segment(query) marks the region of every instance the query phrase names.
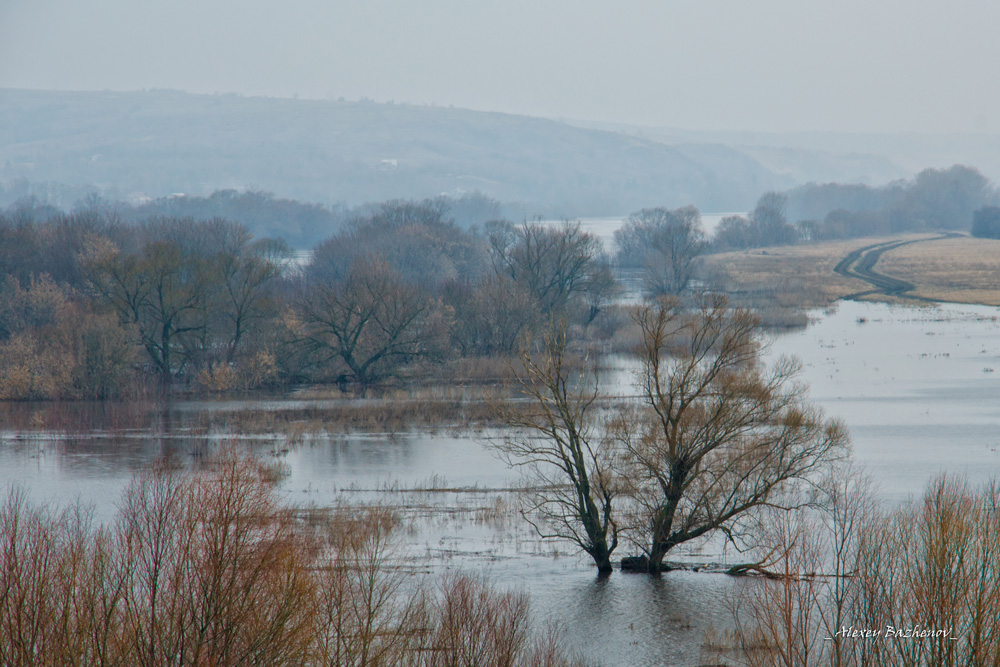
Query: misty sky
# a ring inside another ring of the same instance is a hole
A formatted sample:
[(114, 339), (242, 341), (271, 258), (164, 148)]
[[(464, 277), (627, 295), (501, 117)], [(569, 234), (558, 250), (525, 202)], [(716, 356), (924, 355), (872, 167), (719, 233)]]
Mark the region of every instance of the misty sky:
[(616, 2), (585, 0), (0, 0), (0, 88), (95, 90), (179, 89), (199, 93), (231, 92), (284, 97), (361, 99), (444, 105), (544, 116), (695, 129), (779, 131), (821, 130), (949, 132), (1000, 131), (1000, 85), (994, 71), (1000, 60), (1000, 2), (993, 0), (629, 0)]

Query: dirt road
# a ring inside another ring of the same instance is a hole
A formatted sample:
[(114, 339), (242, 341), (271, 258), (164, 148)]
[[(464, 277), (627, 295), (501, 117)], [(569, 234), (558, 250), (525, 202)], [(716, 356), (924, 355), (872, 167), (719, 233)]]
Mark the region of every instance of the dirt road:
[(904, 241), (890, 241), (875, 244), (854, 250), (843, 258), (834, 268), (835, 272), (846, 277), (861, 279), (875, 288), (842, 297), (848, 300), (856, 300), (862, 297), (877, 294), (922, 301), (937, 302), (938, 300), (907, 293), (916, 288), (913, 283), (881, 274), (873, 270), (883, 253), (905, 245), (939, 240), (961, 236), (956, 233), (950, 233), (935, 237)]

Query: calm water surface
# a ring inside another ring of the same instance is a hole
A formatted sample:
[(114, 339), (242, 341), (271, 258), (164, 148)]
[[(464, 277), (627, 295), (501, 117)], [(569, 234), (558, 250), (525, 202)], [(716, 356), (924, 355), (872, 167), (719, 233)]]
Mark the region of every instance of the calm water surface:
[[(593, 234), (602, 241), (605, 250), (613, 254), (616, 250), (614, 242), (614, 234), (627, 220), (628, 216), (615, 216), (613, 217), (587, 218), (571, 219), (571, 222), (578, 221), (583, 231)], [(709, 235), (713, 233), (723, 218), (729, 216), (747, 216), (746, 212), (734, 212), (730, 213), (702, 213), (701, 218), (702, 226)], [(541, 223), (555, 225), (562, 224), (562, 220), (545, 220)]]
[[(659, 579), (619, 574), (599, 582), (586, 562), (565, 545), (539, 542), (524, 524), (510, 517), (511, 495), (503, 490), (517, 483), (518, 476), (490, 454), (481, 435), (411, 434), (314, 437), (284, 454), (280, 438), (262, 437), (246, 441), (263, 456), (277, 456), (291, 471), (280, 490), (291, 504), (323, 506), (339, 501), (379, 500), (402, 507), (413, 520), (402, 541), (407, 560), (423, 571), (470, 570), (485, 572), (502, 585), (530, 591), (536, 617), (563, 625), (571, 642), (605, 665), (695, 664), (710, 659), (699, 646), (706, 627), (724, 628), (731, 624), (725, 601), (741, 583), (723, 575), (672, 572)], [(817, 321), (807, 329), (774, 337), (770, 353), (799, 356), (811, 398), (831, 416), (842, 418), (851, 432), (855, 458), (871, 471), (888, 503), (919, 494), (927, 480), (942, 472), (961, 473), (976, 481), (1000, 475), (1000, 312), (996, 308), (956, 306), (923, 309), (843, 302), (834, 313), (816, 313)], [(120, 492), (133, 473), (167, 453), (195, 465), (207, 446), (228, 436), (191, 427), (191, 415), (246, 406), (246, 402), (178, 402), (166, 410), (80, 404), (67, 406), (20, 404), (0, 406), (0, 482), (28, 487), (34, 499), (67, 504), (79, 498), (93, 505), (99, 519), (112, 518)], [(250, 403), (258, 410), (267, 410), (289, 404), (281, 400)], [(691, 554), (704, 561), (724, 555), (708, 552)], [(628, 379), (628, 368), (619, 368), (614, 377)]]

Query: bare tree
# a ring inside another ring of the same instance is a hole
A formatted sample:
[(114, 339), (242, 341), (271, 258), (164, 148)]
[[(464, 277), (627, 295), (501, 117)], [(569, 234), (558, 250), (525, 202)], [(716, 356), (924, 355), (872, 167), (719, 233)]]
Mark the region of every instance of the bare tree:
[(313, 285), (302, 304), (303, 329), (300, 333), (303, 343), (312, 348), (328, 362), (338, 361), (343, 365), (337, 380), (352, 380), (362, 384), (368, 384), (394, 372), (407, 363), (417, 360), (438, 357), (447, 335), (447, 323), (436, 300), (417, 287), (406, 283), (384, 262), (376, 259), (359, 261), (352, 268), (345, 281)]
[(453, 310), (455, 323), (452, 329), (452, 339), (463, 355), (510, 355), (516, 353), (519, 343), (526, 332), (534, 328), (539, 318), (537, 306), (532, 296), (506, 276), (493, 274), (474, 284), (464, 283), (451, 283), (445, 288), (444, 303)]
[(209, 279), (210, 264), (203, 258), (190, 255), (177, 243), (171, 240), (156, 240), (146, 244), (135, 254), (109, 247), (91, 264), (93, 284), (106, 301), (115, 309), (122, 321), (136, 327), (145, 350), (164, 386), (168, 385), (175, 372), (182, 367), (193, 344), (187, 339), (204, 334), (208, 326), (208, 308), (211, 283)]
[(344, 280), (353, 264), (367, 257), (381, 256), (407, 282), (435, 292), (448, 281), (474, 279), (480, 275), (486, 263), (485, 248), (481, 238), (459, 227), (446, 216), (447, 206), (443, 198), (421, 202), (395, 201), (385, 202), (370, 214), (350, 220), (345, 228), (315, 248), (312, 261), (307, 271), (312, 279)]
[(376, 507), (360, 510), (349, 507), (338, 507), (325, 527), (323, 561), (316, 573), (318, 600), (316, 612), (319, 630), (317, 636), (319, 665), (374, 665), (407, 664), (407, 654), (416, 648), (420, 636), (414, 629), (426, 624), (423, 591), (418, 587), (411, 591), (407, 590), (407, 574), (394, 566), (393, 558), (398, 557), (393, 533), (399, 520), (385, 508)]
[(75, 506), (62, 512), (29, 503), (24, 492), (10, 491), (0, 502), (0, 664), (50, 667), (78, 665), (350, 666), (354, 667), (488, 665), (517, 667), (577, 665), (556, 635), (531, 632), (527, 594), (498, 591), (483, 580), (458, 575), (445, 579), (438, 594), (395, 562), (402, 557), (391, 536), (396, 519), (384, 508), (337, 507), (329, 515), (283, 507), (261, 462), (228, 449), (199, 474), (184, 473), (166, 464), (138, 476), (123, 494), (119, 518), (111, 527), (93, 529), (90, 512)]
[(764, 556), (755, 564), (741, 566), (741, 571), (765, 575), (741, 588), (735, 597), (734, 616), (747, 663), (755, 667), (827, 665), (841, 667), (872, 663), (858, 648), (863, 643), (845, 634), (844, 629), (860, 624), (868, 628), (877, 628), (876, 618), (867, 618), (859, 612), (862, 575), (859, 569), (859, 556), (865, 543), (877, 530), (884, 519), (878, 511), (871, 480), (855, 469), (848, 467), (838, 470), (823, 481), (815, 506), (789, 510), (777, 509), (768, 513), (761, 541)]
[[(574, 373), (567, 362), (565, 326), (555, 326), (544, 339), (541, 350), (535, 353), (523, 349), (520, 356), (525, 372), (519, 378), (521, 390), (530, 400), (530, 409), (501, 408), (501, 416), (511, 429), (504, 439), (494, 443), (510, 464), (527, 467), (535, 492), (529, 494), (529, 510), (526, 515), (542, 537), (567, 539), (578, 545), (593, 558), (598, 570), (603, 573), (612, 571), (610, 558), (618, 543), (618, 527), (613, 514), (617, 488), (612, 475), (612, 456), (594, 422), (593, 413), (598, 395), (597, 377), (585, 371)], [(532, 520), (531, 515), (538, 515), (542, 521)]]
[(649, 571), (660, 572), (665, 555), (680, 544), (719, 531), (737, 543), (755, 509), (799, 502), (788, 490), (798, 482), (812, 481), (844, 455), (848, 436), (840, 423), (823, 420), (821, 412), (805, 403), (804, 388), (794, 381), (799, 368), (794, 361), (782, 358), (767, 368), (762, 361), (757, 318), (743, 309), (730, 310), (723, 297), (707, 298), (692, 314), (666, 299), (639, 309), (635, 318), (642, 332), (641, 365), (637, 382), (642, 398), (640, 405), (624, 409), (614, 425), (614, 436), (622, 450), (622, 479), (627, 480), (637, 508), (639, 522), (648, 533)]
[(743, 249), (753, 247), (758, 243), (751, 228), (749, 220), (741, 215), (723, 217), (716, 228), (712, 241), (713, 246), (720, 251)]
[(698, 258), (705, 252), (707, 245), (699, 211), (693, 205), (673, 210), (662, 208), (645, 209), (631, 214), (625, 225), (615, 232), (615, 241), (618, 247), (618, 259), (621, 266), (642, 269), (644, 286), (649, 295), (680, 294), (687, 288), (694, 274)]
[(761, 196), (750, 216), (750, 224), (753, 234), (757, 237), (755, 245), (760, 246), (794, 244), (798, 239), (797, 229), (786, 220), (787, 197), (783, 194), (771, 191)]
[(527, 223), (516, 226), (506, 222), (492, 223), (488, 231), (491, 256), (496, 273), (507, 276), (534, 296), (543, 314), (566, 313), (591, 287), (607, 290), (607, 276), (600, 273), (600, 241), (593, 235), (582, 231), (579, 223), (566, 222), (557, 228), (537, 223)]
[(786, 218), (787, 198), (783, 193), (768, 192), (760, 197), (754, 209), (748, 217), (736, 216), (727, 216), (721, 220), (715, 232), (713, 243), (719, 250), (741, 249), (794, 244), (802, 238), (801, 234), (813, 235), (817, 232), (810, 225), (796, 226), (789, 223)]
[(591, 324), (604, 309), (615, 301), (621, 291), (621, 285), (615, 278), (610, 259), (607, 254), (601, 253), (596, 259), (588, 279), (584, 295), (584, 299), (588, 309), (586, 324)]
[(234, 362), (244, 340), (257, 331), (265, 320), (274, 316), (275, 306), (269, 290), (270, 283), (280, 275), (280, 265), (268, 255), (280, 250), (273, 241), (253, 243), (250, 231), (240, 224), (221, 219), (216, 219), (207, 224), (209, 250), (215, 274), (214, 279), (219, 283), (216, 298), (218, 309), (217, 315), (221, 320), (220, 335), (225, 341), (225, 361), (230, 364)]
[[(774, 565), (769, 572), (772, 577), (745, 588), (738, 609), (738, 628), (749, 665), (828, 665), (839, 667), (858, 665), (1000, 665), (1000, 542), (1000, 489), (995, 481), (975, 490), (963, 479), (940, 477), (930, 483), (921, 501), (878, 513), (865, 483), (844, 475), (825, 490), (829, 504), (810, 521), (797, 522)], [(821, 567), (831, 568), (817, 575)], [(798, 518), (810, 516), (799, 511)]]
[(825, 581), (815, 575), (823, 566), (825, 541), (816, 517), (801, 509), (789, 512), (779, 511), (769, 516), (766, 539), (772, 546), (774, 557), (769, 560), (766, 578), (754, 582), (738, 594), (734, 615), (747, 665), (751, 667), (809, 667), (827, 664), (827, 642), (822, 641), (824, 629), (821, 620), (821, 599), (825, 591)]

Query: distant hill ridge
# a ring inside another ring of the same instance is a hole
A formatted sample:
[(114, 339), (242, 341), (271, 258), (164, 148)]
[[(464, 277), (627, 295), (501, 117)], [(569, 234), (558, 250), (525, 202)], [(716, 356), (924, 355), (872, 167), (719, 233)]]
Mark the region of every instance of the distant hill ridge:
[(674, 147), (655, 140), (613, 131), (581, 128), (546, 119), (439, 107), (191, 94), (173, 91), (113, 92), (68, 92), (1, 90), (0, 95), (0, 181), (56, 182), (69, 185), (96, 186), (115, 197), (143, 194), (155, 198), (177, 192), (202, 195), (226, 188), (263, 190), (306, 201), (355, 204), (392, 198), (420, 198), (479, 191), (501, 201), (522, 203), (526, 213), (571, 216), (624, 214), (642, 207), (695, 205), (704, 210), (745, 210), (766, 190), (793, 187), (795, 179), (775, 173), (747, 154), (720, 144), (690, 144)]

